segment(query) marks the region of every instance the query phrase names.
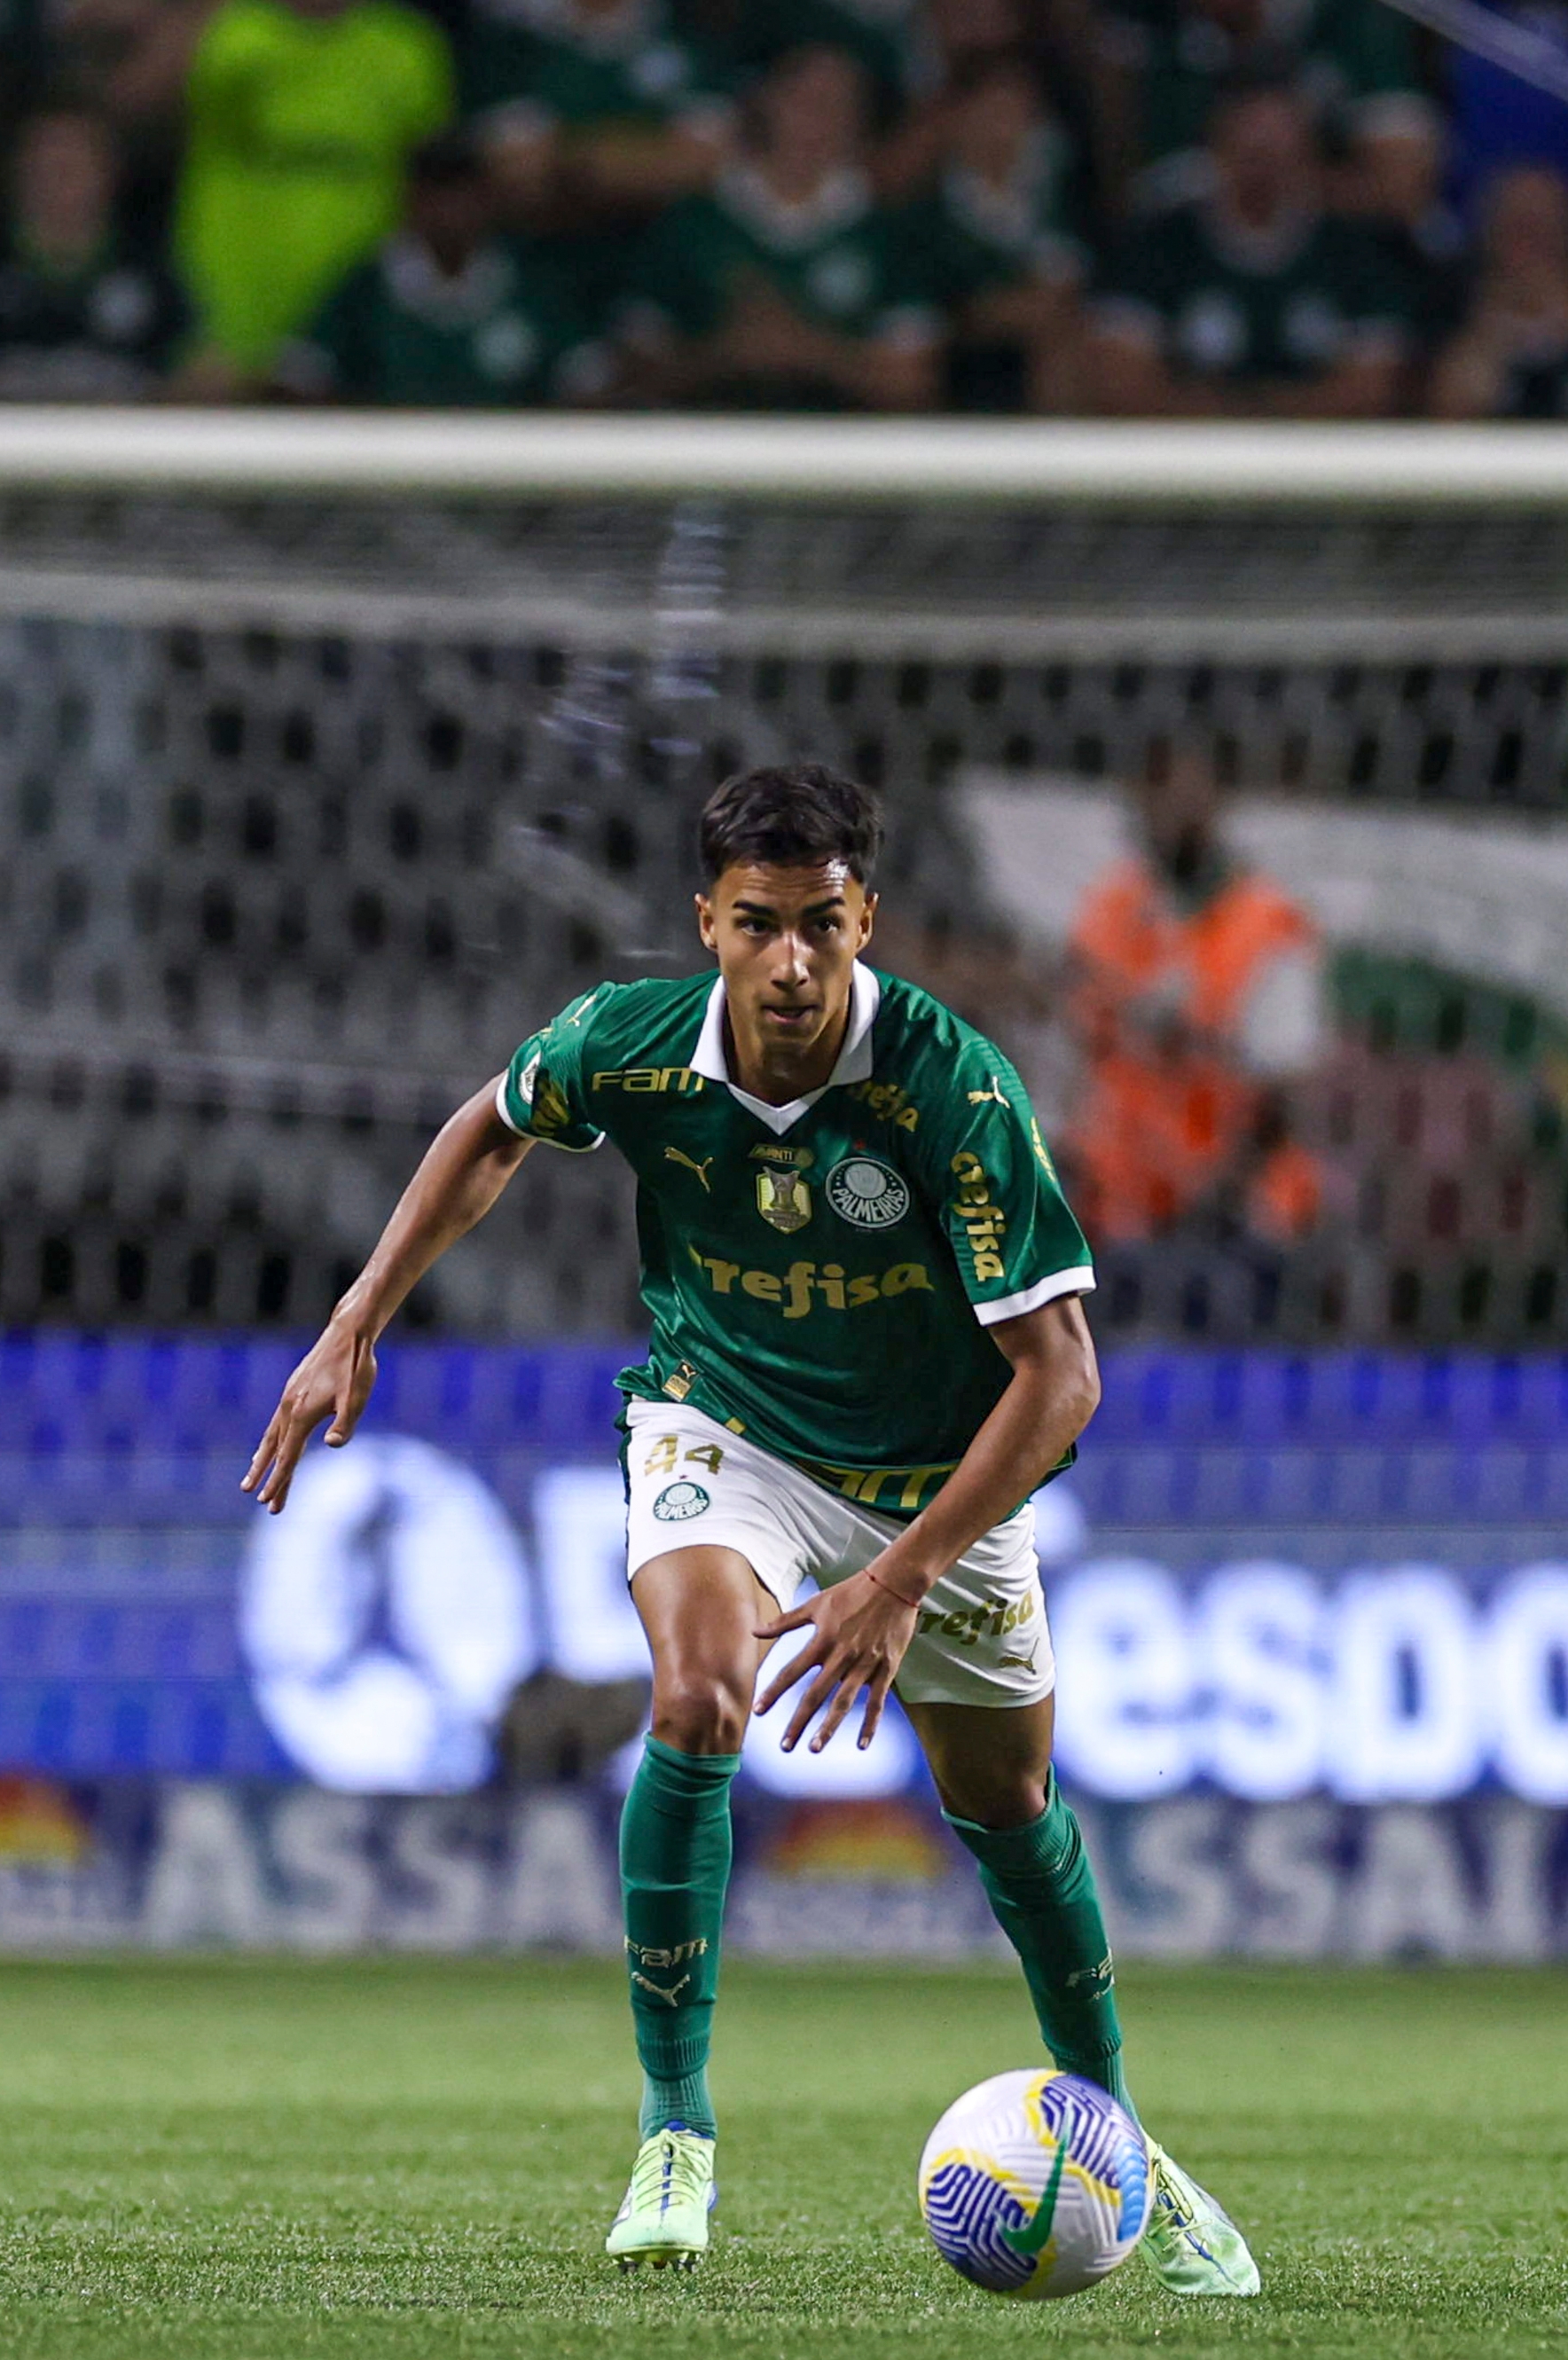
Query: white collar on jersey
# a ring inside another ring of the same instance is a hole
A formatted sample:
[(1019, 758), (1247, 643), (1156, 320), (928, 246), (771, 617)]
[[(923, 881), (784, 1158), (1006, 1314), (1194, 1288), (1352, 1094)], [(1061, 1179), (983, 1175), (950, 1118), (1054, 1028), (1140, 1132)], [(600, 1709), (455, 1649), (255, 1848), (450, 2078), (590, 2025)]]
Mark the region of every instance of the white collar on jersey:
[(724, 1053), (724, 1016), (725, 998), (723, 978), (716, 979), (709, 995), (702, 1027), (690, 1062), (691, 1070), (709, 1080), (726, 1085), (735, 1098), (778, 1135), (789, 1129), (829, 1088), (867, 1080), (873, 1072), (872, 1028), (880, 1001), (880, 985), (874, 972), (857, 959), (852, 967), (850, 1015), (844, 1044), (828, 1083), (787, 1105), (774, 1106), (743, 1090), (730, 1077)]

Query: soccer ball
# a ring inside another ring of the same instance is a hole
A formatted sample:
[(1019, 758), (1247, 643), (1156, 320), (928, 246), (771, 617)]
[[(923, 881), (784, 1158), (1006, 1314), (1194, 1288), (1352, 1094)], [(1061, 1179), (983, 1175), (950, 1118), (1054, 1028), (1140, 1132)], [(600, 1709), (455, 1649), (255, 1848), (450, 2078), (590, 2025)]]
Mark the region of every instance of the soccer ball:
[(1146, 2228), (1153, 2192), (1147, 2144), (1132, 2117), (1106, 2092), (1079, 2076), (1048, 2070), (1014, 2070), (992, 2077), (956, 2100), (933, 2128), (920, 2158), (918, 2193), (926, 2225), (940, 2253), (962, 2275), (986, 2290), (1028, 2300), (1072, 2296), (1105, 2276), (1130, 2254)]

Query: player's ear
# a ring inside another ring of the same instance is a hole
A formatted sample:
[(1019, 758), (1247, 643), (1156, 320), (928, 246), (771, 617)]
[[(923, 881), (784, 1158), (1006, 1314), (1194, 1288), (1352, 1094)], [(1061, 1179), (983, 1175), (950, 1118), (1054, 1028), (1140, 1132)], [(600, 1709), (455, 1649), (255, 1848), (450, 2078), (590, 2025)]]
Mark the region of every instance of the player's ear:
[(864, 949), (872, 938), (878, 902), (878, 897), (875, 891), (866, 891), (860, 916), (860, 930), (857, 949)]
[(717, 939), (712, 905), (707, 896), (698, 891), (694, 896), (694, 906), (700, 937), (705, 948), (717, 952)]

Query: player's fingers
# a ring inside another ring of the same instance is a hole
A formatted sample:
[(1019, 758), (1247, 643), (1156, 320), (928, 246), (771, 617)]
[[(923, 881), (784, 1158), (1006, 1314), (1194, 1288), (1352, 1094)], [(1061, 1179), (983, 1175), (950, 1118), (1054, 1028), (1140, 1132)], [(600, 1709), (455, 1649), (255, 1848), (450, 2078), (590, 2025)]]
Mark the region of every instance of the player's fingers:
[(294, 1470), (291, 1466), (280, 1475), (270, 1488), (268, 1493), (263, 1496), (269, 1513), (275, 1515), (280, 1513), (285, 1506), (290, 1491)]
[(812, 1739), (810, 1749), (814, 1754), (821, 1753), (842, 1724), (865, 1683), (858, 1669), (853, 1669), (840, 1680), (835, 1696), (823, 1716)]
[(830, 1696), (836, 1683), (837, 1676), (831, 1666), (824, 1666), (800, 1700), (781, 1743), (781, 1750), (792, 1752), (812, 1719)]
[(887, 1666), (878, 1672), (867, 1686), (866, 1706), (857, 1742), (858, 1750), (865, 1750), (870, 1743), (879, 1724), (894, 1675), (892, 1666)]
[(254, 1454), (241, 1485), (242, 1490), (252, 1490), (273, 1456), (282, 1419), (282, 1413), (280, 1409), (274, 1414)]
[(796, 1608), (786, 1613), (782, 1612), (768, 1622), (756, 1628), (754, 1635), (760, 1639), (775, 1639), (804, 1626), (811, 1618), (812, 1601), (805, 1605)]
[(813, 1644), (800, 1652), (776, 1674), (754, 1706), (754, 1711), (759, 1714), (765, 1713), (815, 1665), (822, 1661), (825, 1644), (819, 1633)]
[(353, 1436), (365, 1405), (364, 1400), (355, 1403), (352, 1377), (341, 1386), (334, 1401), (332, 1421), (325, 1437), (326, 1443), (332, 1448), (340, 1447)]
[(258, 1502), (277, 1513), (285, 1502), (292, 1477), (310, 1429), (307, 1423), (289, 1418), (277, 1439), (271, 1468), (257, 1494)]

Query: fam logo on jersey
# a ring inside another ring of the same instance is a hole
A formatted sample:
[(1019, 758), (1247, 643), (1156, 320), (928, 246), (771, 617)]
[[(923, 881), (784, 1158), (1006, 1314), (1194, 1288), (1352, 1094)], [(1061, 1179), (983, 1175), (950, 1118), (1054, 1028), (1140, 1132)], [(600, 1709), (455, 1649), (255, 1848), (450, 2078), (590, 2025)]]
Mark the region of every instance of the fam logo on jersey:
[(689, 1520), (705, 1512), (711, 1504), (711, 1495), (702, 1485), (689, 1480), (680, 1480), (664, 1487), (653, 1503), (652, 1513), (656, 1520), (672, 1522)]
[(909, 1209), (910, 1196), (907, 1184), (897, 1171), (877, 1158), (858, 1153), (842, 1161), (828, 1174), (825, 1185), (828, 1201), (833, 1211), (856, 1229), (879, 1231), (899, 1221)]
[(778, 1230), (789, 1235), (805, 1226), (812, 1215), (811, 1191), (803, 1173), (815, 1160), (811, 1151), (761, 1144), (751, 1151), (753, 1157), (763, 1164), (757, 1176), (757, 1204), (761, 1217)]

